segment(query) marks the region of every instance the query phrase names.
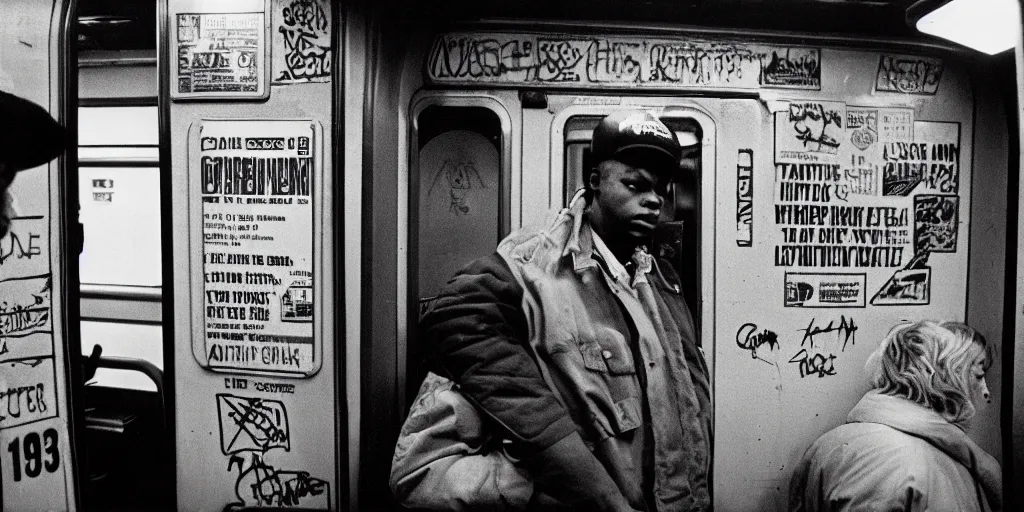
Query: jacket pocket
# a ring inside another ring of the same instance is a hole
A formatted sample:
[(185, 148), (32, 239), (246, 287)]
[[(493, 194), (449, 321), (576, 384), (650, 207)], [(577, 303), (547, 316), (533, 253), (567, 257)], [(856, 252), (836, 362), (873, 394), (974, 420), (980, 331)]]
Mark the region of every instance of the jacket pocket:
[(609, 328), (603, 328), (594, 333), (592, 338), (588, 336), (579, 339), (579, 348), (581, 352), (585, 367), (592, 370), (613, 375), (635, 375), (636, 371), (632, 354), (627, 341), (621, 333)]

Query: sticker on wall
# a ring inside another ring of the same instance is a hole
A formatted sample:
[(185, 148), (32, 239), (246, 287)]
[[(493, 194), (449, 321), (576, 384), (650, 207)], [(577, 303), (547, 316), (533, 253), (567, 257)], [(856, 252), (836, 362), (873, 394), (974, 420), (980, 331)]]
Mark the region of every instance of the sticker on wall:
[(269, 96), (268, 80), (265, 12), (237, 12), (233, 13), (177, 13), (171, 17), (172, 50), (177, 54), (176, 65), (171, 66), (171, 99), (262, 99)]
[(273, 15), (271, 35), (272, 44), (271, 59), (273, 84), (284, 84), (318, 82), (330, 82), (333, 57), (331, 3), (326, 0), (273, 0)]
[(737, 245), (741, 247), (751, 247), (753, 238), (753, 151), (749, 149), (739, 149), (737, 158)]
[(915, 222), (914, 227), (915, 253), (929, 252), (936, 253), (949, 253), (956, 252), (958, 235), (959, 197), (954, 195), (922, 195), (914, 196), (914, 213)]
[(775, 113), (775, 163), (837, 163), (839, 150), (843, 140), (843, 122), (846, 115), (846, 105), (841, 102), (812, 100), (792, 100), (785, 111)]
[(905, 267), (897, 271), (885, 283), (874, 296), (871, 301), (872, 305), (881, 306), (898, 305), (902, 306), (909, 305), (928, 305), (930, 301), (931, 269), (927, 264), (929, 255), (926, 251), (914, 257)]
[(948, 194), (955, 194), (959, 192), (960, 157), (960, 123), (918, 121), (914, 123), (913, 142), (888, 142), (883, 145), (883, 196), (908, 196), (912, 193), (925, 192)]
[(105, 203), (112, 203), (114, 194), (114, 180), (110, 179), (91, 179), (93, 191), (92, 196), (94, 202)]
[(314, 182), (319, 171), (319, 138), (317, 125), (309, 121), (256, 120), (206, 120), (199, 125), (198, 147), (190, 147), (197, 155), (189, 161), (198, 166), (190, 171), (198, 182), (202, 259), (196, 310), (201, 327), (201, 348), (194, 351), (202, 366), (221, 371), (246, 370), (286, 376), (310, 375), (320, 368), (320, 339), (314, 335), (315, 298), (314, 275)]
[(848, 106), (846, 112), (845, 138), (844, 145), (850, 159), (843, 159), (841, 187), (838, 194), (843, 198), (851, 196), (877, 196), (880, 179), (880, 170), (878, 164), (880, 152), (879, 135), (879, 109)]
[(936, 94), (940, 82), (943, 69), (943, 63), (941, 59), (903, 55), (888, 55), (884, 54), (880, 56), (875, 85), (876, 91), (931, 95)]
[(865, 292), (866, 274), (785, 272), (785, 278), (784, 307), (822, 308), (860, 308), (865, 307)]

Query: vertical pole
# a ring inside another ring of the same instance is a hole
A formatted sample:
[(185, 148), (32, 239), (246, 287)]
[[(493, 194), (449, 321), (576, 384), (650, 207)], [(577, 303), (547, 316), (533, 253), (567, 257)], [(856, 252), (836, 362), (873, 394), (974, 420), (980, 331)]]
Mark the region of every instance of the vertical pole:
[[(1019, 208), (1024, 199), (1020, 194), (1024, 189), (1024, 173), (1020, 173), (1020, 166), (1024, 159), (1024, 147), (1019, 142), (1024, 139), (1024, 127), (1021, 123), (1024, 112), (1024, 35), (1018, 22), (1015, 49), (1015, 66), (1017, 91), (1015, 116), (1017, 132), (1017, 148), (1019, 152), (1017, 162), (1018, 193), (1017, 198), (1017, 243), (1015, 291), (1014, 324), (1014, 341), (1012, 357), (1012, 391), (1003, 401), (1009, 401), (1012, 408), (1011, 421), (1012, 419), (1011, 434), (1006, 442), (1008, 446), (1004, 453), (1011, 454), (1011, 458), (1004, 458), (1004, 494), (1006, 498), (1005, 510), (1015, 510), (1017, 504), (1024, 502), (1021, 498), (1024, 491), (1018, 484), (1024, 465), (1024, 456), (1017, 447), (1024, 441), (1024, 364), (1024, 345), (1021, 341), (1024, 337), (1024, 283), (1018, 278), (1024, 274), (1024, 248), (1021, 244), (1024, 240), (1024, 209)], [(1018, 8), (1016, 16), (1017, 21), (1024, 21), (1019, 2), (1014, 2)]]

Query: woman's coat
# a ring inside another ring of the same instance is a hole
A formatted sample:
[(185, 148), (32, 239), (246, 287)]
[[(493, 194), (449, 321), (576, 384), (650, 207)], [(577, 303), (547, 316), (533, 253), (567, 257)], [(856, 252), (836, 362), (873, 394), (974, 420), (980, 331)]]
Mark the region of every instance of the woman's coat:
[(846, 423), (821, 436), (807, 451), (795, 471), (791, 484), (790, 507), (791, 511), (997, 511), (1002, 510), (1001, 470), (997, 461), (978, 446), (961, 429), (930, 409), (912, 401), (871, 391), (849, 413)]

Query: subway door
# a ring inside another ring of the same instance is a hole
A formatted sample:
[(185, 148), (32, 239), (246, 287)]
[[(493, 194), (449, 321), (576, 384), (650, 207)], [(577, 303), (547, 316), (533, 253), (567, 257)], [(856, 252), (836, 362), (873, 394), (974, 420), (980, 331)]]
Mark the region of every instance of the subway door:
[[(51, 162), (16, 174), (5, 201), (11, 220), (9, 231), (0, 241), (0, 387), (0, 511), (71, 510), (79, 509), (74, 435), (76, 431), (75, 390), (81, 390), (81, 371), (73, 367), (79, 363), (78, 282), (76, 236), (70, 226), (76, 225), (77, 210), (68, 207), (77, 197), (77, 172), (74, 151)], [(69, 75), (71, 43), (68, 39), (71, 2), (56, 0), (20, 0), (0, 2), (0, 83), (0, 90), (22, 97), (44, 108), (62, 125), (71, 127), (65, 147), (75, 147), (74, 77)], [(5, 134), (18, 129), (19, 118), (2, 119)]]
[(343, 221), (333, 214), (335, 165), (333, 137), (338, 18), (330, 1), (255, 0), (229, 1), (161, 0), (158, 13), (161, 110), (161, 148), (170, 153), (162, 160), (165, 228), (163, 246), (168, 248), (164, 278), (166, 343), (171, 343), (174, 397), (178, 510), (200, 511), (290, 507), (308, 510), (338, 510), (345, 490), (347, 460), (339, 446), (347, 437), (341, 420), (346, 400), (339, 381), (341, 362), (342, 293), (335, 288), (335, 224)]
[[(540, 217), (526, 218), (532, 212), (563, 205), (583, 183), (585, 172), (595, 164), (589, 160), (589, 142), (594, 127), (602, 116), (619, 109), (638, 108), (650, 111), (675, 131), (685, 149), (669, 210), (663, 214), (662, 225), (654, 241), (655, 250), (674, 265), (683, 280), (684, 292), (699, 327), (701, 345), (711, 373), (714, 409), (713, 497), (716, 508), (724, 510), (749, 510), (760, 491), (738, 490), (749, 481), (744, 475), (768, 471), (745, 463), (762, 442), (785, 438), (791, 426), (780, 398), (780, 374), (786, 362), (778, 360), (779, 354), (766, 344), (753, 359), (745, 337), (737, 348), (735, 321), (740, 318), (761, 318), (768, 285), (758, 274), (763, 270), (750, 265), (769, 251), (765, 240), (773, 240), (766, 222), (754, 224), (755, 203), (770, 208), (774, 191), (772, 113), (761, 103), (752, 99), (681, 99), (548, 96), (549, 110), (524, 111), (524, 170), (533, 167), (526, 156), (541, 153), (549, 156), (547, 189), (522, 194), (524, 223), (540, 221)], [(547, 136), (530, 138), (530, 118), (539, 127), (546, 127)], [(547, 204), (527, 204), (538, 196), (547, 200)], [(789, 445), (781, 442), (778, 449), (788, 449)]]
[(493, 253), (499, 241), (509, 233), (512, 188), (518, 181), (518, 157), (514, 157), (518, 144), (518, 99), (513, 92), (492, 91), (478, 92), (431, 91), (419, 94), (412, 100), (410, 131), (408, 143), (409, 165), (408, 225), (409, 257), (407, 269), (408, 300), (398, 302), (407, 304), (408, 340), (405, 381), (407, 398), (413, 397), (426, 374), (425, 353), (416, 340), (416, 325), (420, 316), (430, 307), (447, 281), (462, 267), (476, 259)]
[[(522, 213), (524, 225), (543, 221), (544, 212), (567, 205), (578, 190), (584, 187), (587, 177), (596, 164), (590, 157), (590, 142), (593, 131), (603, 116), (621, 109), (646, 110), (660, 118), (676, 135), (683, 149), (679, 172), (673, 177), (672, 198), (662, 209), (662, 221), (653, 241), (652, 250), (660, 257), (670, 262), (681, 278), (684, 292), (699, 329), (701, 325), (702, 281), (702, 261), (713, 261), (702, 257), (703, 222), (702, 197), (714, 197), (702, 189), (705, 185), (703, 167), (714, 162), (715, 124), (706, 107), (686, 100), (663, 98), (630, 98), (551, 95), (547, 97), (548, 109), (524, 108), (524, 123), (538, 128), (524, 131), (524, 172), (537, 174), (524, 179)], [(532, 158), (535, 163), (525, 161)]]

